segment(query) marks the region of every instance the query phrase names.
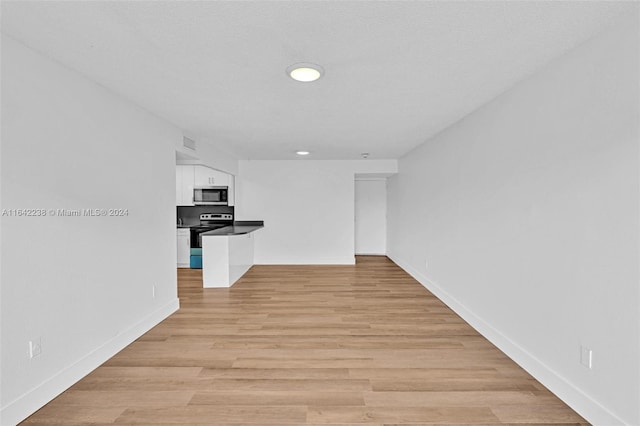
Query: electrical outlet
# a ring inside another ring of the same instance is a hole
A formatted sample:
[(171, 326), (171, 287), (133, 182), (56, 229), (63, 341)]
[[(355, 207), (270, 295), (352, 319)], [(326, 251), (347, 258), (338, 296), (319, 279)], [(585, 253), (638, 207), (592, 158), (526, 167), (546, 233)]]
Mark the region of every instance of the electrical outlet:
[(152, 298), (155, 299), (156, 295), (156, 286), (154, 285), (152, 285)]
[(40, 355), (41, 355), (42, 351), (42, 347), (41, 338), (39, 337), (35, 339), (28, 342), (29, 353), (29, 358), (31, 359)]
[(592, 369), (593, 365), (593, 351), (589, 348), (581, 345), (581, 350), (580, 361), (583, 366), (589, 369)]

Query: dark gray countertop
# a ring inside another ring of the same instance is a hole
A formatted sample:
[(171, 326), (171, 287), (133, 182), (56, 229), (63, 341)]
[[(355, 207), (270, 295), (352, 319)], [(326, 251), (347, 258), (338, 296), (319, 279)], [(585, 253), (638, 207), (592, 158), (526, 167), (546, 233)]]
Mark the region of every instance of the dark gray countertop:
[[(229, 230), (229, 228), (233, 228), (241, 232), (237, 233), (242, 234), (252, 232), (252, 230), (248, 231), (243, 230), (244, 227), (249, 227), (259, 229), (260, 227), (264, 227), (264, 221), (234, 221), (233, 225), (228, 226), (224, 228), (219, 228), (222, 229)], [(191, 224), (187, 224), (177, 225), (177, 229), (188, 229), (194, 227), (201, 227), (200, 223), (195, 223)], [(214, 234), (217, 235), (222, 235), (220, 234)]]
[(210, 231), (200, 234), (202, 236), (228, 236), (248, 234), (257, 230), (264, 227), (264, 221), (235, 221), (233, 225), (228, 226)]
[(229, 226), (210, 231), (200, 234), (202, 236), (229, 236), (247, 234), (255, 231), (259, 229), (265, 227), (262, 225), (233, 225)]

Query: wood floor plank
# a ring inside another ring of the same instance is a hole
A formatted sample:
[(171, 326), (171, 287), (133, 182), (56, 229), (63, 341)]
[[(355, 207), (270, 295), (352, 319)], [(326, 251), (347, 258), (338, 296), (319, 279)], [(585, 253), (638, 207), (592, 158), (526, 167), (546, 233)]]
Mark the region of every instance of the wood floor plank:
[(101, 407), (82, 407), (58, 405), (50, 403), (39, 410), (33, 415), (26, 419), (23, 424), (27, 425), (36, 424), (49, 424), (66, 425), (71, 423), (92, 424), (106, 424), (113, 423), (127, 408), (119, 406), (111, 407), (106, 404)]
[(541, 395), (527, 391), (430, 391), (390, 392), (374, 392), (364, 392), (364, 399), (366, 406), (423, 407), (499, 407), (511, 405), (528, 405), (535, 406), (539, 404), (548, 406), (557, 405), (563, 405), (557, 398), (551, 395)]
[(493, 413), (503, 422), (510, 423), (519, 423), (523, 422), (536, 423), (549, 423), (560, 424), (581, 422), (585, 422), (580, 416), (571, 410), (563, 403), (552, 405), (548, 404), (542, 405), (534, 404), (530, 404), (522, 406), (515, 406), (505, 405), (492, 408)]
[(197, 392), (193, 397), (189, 403), (193, 405), (266, 405), (279, 406), (283, 405), (290, 406), (327, 405), (338, 406), (342, 405), (355, 406), (359, 405), (364, 407), (364, 402), (363, 393), (359, 391), (343, 392), (345, 391), (317, 390), (308, 391), (292, 390), (287, 390), (283, 391), (247, 391), (241, 392), (235, 391)]
[(371, 390), (370, 380), (362, 379), (281, 379), (227, 378), (205, 377), (175, 379), (157, 378), (119, 378), (111, 378), (85, 379), (73, 386), (73, 390), (92, 391), (123, 391), (130, 390), (144, 392), (165, 390), (166, 391), (181, 391), (192, 390), (196, 391), (219, 390), (293, 390), (366, 391)]
[(391, 422), (409, 424), (418, 422), (427, 423), (443, 423), (456, 424), (462, 422), (472, 422), (478, 425), (488, 423), (495, 423), (501, 421), (487, 408), (465, 407), (448, 408), (416, 407), (361, 407), (326, 406), (322, 407), (309, 407), (308, 422), (323, 423), (348, 422), (359, 423), (380, 422), (385, 424)]
[(134, 368), (126, 367), (113, 367), (104, 365), (89, 374), (86, 378), (104, 378), (127, 377), (144, 377), (149, 378), (153, 377), (158, 378), (174, 378), (197, 377), (202, 373), (203, 367), (179, 367), (175, 366), (167, 367), (152, 367), (138, 366)]
[(392, 379), (396, 380), (411, 379), (420, 379), (424, 380), (445, 379), (470, 378), (498, 378), (502, 377), (500, 372), (493, 368), (418, 368), (374, 368), (372, 369), (348, 369), (349, 376), (353, 378), (384, 379)]
[(385, 379), (377, 379), (371, 380), (371, 386), (374, 391), (390, 392), (423, 391), (503, 391), (507, 392), (516, 391), (535, 391), (537, 388), (530, 381), (499, 378), (484, 379), (472, 378), (444, 378), (440, 379), (424, 380), (409, 379), (411, 380)]
[(343, 425), (482, 425), (514, 424), (585, 425), (585, 421), (386, 257), (358, 256), (356, 265), (324, 266), (255, 266), (231, 289), (203, 289), (201, 270), (178, 269), (180, 309), (26, 420), (26, 425), (106, 425), (121, 424), (144, 425)]
[(182, 425), (193, 423), (226, 424), (245, 423), (282, 425), (287, 424), (300, 424), (306, 422), (307, 411), (305, 406), (233, 406), (205, 405), (195, 406), (191, 405), (187, 407), (153, 408), (132, 408), (125, 411), (116, 419), (115, 423), (135, 424), (140, 423), (153, 423), (157, 425), (167, 424)]
[(137, 406), (146, 406), (150, 407), (165, 406), (186, 406), (192, 399), (196, 393), (194, 390), (182, 391), (148, 391), (142, 392), (131, 390), (120, 390), (116, 391), (94, 390), (90, 391), (74, 390), (69, 390), (58, 397), (49, 405), (54, 406), (64, 405), (69, 406), (94, 407), (99, 408), (107, 406), (110, 407), (129, 407), (134, 400)]
[(293, 368), (279, 369), (250, 369), (236, 368), (222, 369), (204, 368), (199, 375), (207, 377), (229, 378), (238, 379), (337, 379), (358, 378), (350, 375), (348, 369), (332, 368), (320, 369), (322, 368), (303, 368), (297, 369)]

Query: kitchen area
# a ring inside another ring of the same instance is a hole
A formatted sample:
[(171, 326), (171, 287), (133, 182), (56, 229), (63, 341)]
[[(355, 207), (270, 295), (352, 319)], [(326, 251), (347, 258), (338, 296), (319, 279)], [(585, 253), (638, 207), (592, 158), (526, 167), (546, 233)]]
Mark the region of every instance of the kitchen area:
[(254, 233), (264, 226), (263, 221), (235, 221), (235, 176), (200, 164), (177, 164), (176, 170), (177, 268), (203, 269), (203, 288), (230, 287), (253, 266), (254, 241)]

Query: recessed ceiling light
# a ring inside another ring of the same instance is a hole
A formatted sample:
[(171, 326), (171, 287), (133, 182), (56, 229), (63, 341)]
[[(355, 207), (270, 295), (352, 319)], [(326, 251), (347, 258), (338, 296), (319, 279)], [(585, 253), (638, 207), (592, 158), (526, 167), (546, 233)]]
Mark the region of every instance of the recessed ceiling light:
[(308, 151), (297, 151), (296, 154), (301, 156), (305, 156), (310, 154), (310, 152)]
[(315, 64), (307, 63), (298, 63), (290, 66), (286, 70), (288, 75), (293, 79), (297, 81), (304, 82), (312, 82), (318, 80), (324, 73), (324, 69), (320, 66)]

